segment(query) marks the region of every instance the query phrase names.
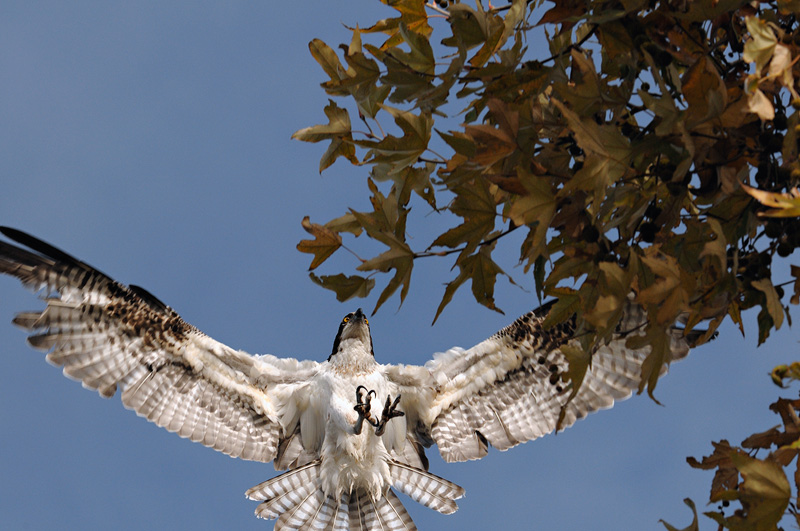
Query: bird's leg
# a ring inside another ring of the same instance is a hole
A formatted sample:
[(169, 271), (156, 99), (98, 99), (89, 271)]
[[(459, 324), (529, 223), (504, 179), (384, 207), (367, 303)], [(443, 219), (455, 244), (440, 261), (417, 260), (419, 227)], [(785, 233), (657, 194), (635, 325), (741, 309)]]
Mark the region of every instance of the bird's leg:
[(371, 398), (375, 395), (375, 391), (372, 390), (368, 391), (363, 385), (359, 385), (356, 389), (356, 404), (353, 409), (358, 413), (358, 419), (354, 427), (354, 432), (357, 436), (361, 433), (363, 422), (366, 419), (371, 425), (375, 426), (376, 424), (372, 417), (370, 412), (371, 406)]
[(393, 418), (404, 416), (404, 412), (396, 410), (401, 397), (399, 394), (392, 403), (391, 398), (388, 394), (382, 413), (381, 419), (376, 423), (371, 422), (376, 429), (375, 432), (378, 437), (384, 434), (387, 422)]

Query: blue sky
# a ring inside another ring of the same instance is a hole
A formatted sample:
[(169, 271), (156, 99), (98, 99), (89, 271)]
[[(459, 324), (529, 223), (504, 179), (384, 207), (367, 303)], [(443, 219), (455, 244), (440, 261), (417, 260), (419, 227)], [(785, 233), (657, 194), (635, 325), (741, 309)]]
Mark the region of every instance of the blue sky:
[[(123, 282), (143, 285), (212, 337), (245, 351), (325, 360), (341, 317), (361, 305), (371, 311), (377, 297), (343, 304), (307, 279), (308, 256), (295, 251), (304, 214), (319, 223), (345, 212), (348, 206), (367, 209), (366, 170), (339, 162), (320, 177), (317, 163), (325, 147), (292, 141), (289, 135), (299, 128), (324, 121), (325, 95), (318, 84), (326, 79), (306, 49), (315, 36), (333, 45), (350, 40), (344, 25), (367, 24), (390, 13), (375, 1), (351, 2), (127, 2), (3, 2), (0, 15), (0, 222), (33, 233)], [(728, 324), (717, 339), (674, 367), (656, 390), (663, 407), (641, 396), (584, 420), (568, 430), (471, 463), (445, 464), (431, 448), (431, 470), (465, 487), (467, 494), (455, 515), (443, 516), (403, 498), (420, 529), (477, 529), (500, 525), (505, 529), (662, 529), (659, 517), (683, 527), (691, 518), (682, 498), (691, 497), (703, 508), (712, 474), (691, 469), (684, 458), (711, 453), (710, 441), (727, 438), (734, 442), (780, 422), (766, 408), (779, 394), (766, 375), (775, 364), (796, 359), (797, 334), (784, 328), (763, 347), (755, 349), (755, 316), (749, 313), (746, 339)], [(246, 489), (277, 474), (271, 465), (235, 460), (161, 430), (123, 408), (117, 397), (105, 401), (62, 375), (25, 344), (24, 334), (9, 323), (15, 312), (42, 306), (11, 279), (0, 278), (0, 405), (0, 518), (5, 529), (271, 529), (272, 524), (253, 517), (256, 504), (243, 498)], [(513, 265), (517, 241), (499, 247), (506, 269), (528, 292), (499, 280), (497, 298), (505, 317), (477, 305), (465, 290), (457, 295), (433, 328), (430, 324), (453, 265), (447, 260), (420, 262), (403, 308), (393, 298), (371, 320), (376, 355), (382, 362), (423, 363), (436, 351), (475, 344), (537, 305), (530, 278)], [(422, 249), (444, 222), (420, 203), (413, 205), (425, 224), (410, 225), (412, 239)], [(344, 253), (334, 264), (354, 268), (354, 260)], [(707, 518), (701, 528), (716, 529)]]

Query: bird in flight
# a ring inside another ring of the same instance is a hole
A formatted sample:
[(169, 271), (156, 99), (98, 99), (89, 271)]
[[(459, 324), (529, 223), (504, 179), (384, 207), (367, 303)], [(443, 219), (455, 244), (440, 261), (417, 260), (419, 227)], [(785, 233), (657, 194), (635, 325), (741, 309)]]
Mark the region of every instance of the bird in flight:
[[(330, 354), (325, 361), (301, 361), (269, 355), (251, 355), (219, 343), (184, 321), (175, 311), (141, 287), (123, 285), (89, 265), (36, 238), (15, 229), (0, 227), (0, 232), (15, 243), (0, 240), (0, 273), (11, 275), (42, 296), (47, 306), (41, 311), (19, 313), (12, 322), (31, 332), (28, 342), (68, 376), (108, 398), (120, 391), (123, 405), (161, 427), (236, 458), (269, 463), (283, 473), (247, 490), (247, 497), (260, 502), (254, 513), (261, 518), (276, 519), (275, 530), (416, 530), (396, 491), (440, 513), (451, 514), (465, 489), (428, 471), (425, 450), (435, 444), (446, 462), (481, 459), (490, 446), (502, 451), (568, 426), (593, 411), (609, 407), (638, 389), (647, 349), (626, 348), (626, 338), (641, 333), (647, 318), (642, 308), (629, 301), (612, 340), (597, 349), (577, 394), (572, 392), (564, 349), (574, 341), (575, 319), (545, 329), (542, 324), (553, 304), (544, 304), (470, 349), (455, 348), (436, 354), (423, 366), (381, 364), (374, 354), (368, 318), (360, 308), (342, 318)], [(674, 328), (670, 344), (672, 361), (685, 357), (700, 335)]]

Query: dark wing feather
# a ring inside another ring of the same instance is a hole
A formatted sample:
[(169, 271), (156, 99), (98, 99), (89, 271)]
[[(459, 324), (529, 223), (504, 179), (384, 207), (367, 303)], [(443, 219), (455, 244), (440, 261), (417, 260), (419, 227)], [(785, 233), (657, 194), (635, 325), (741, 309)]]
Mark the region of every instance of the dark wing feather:
[(141, 287), (125, 287), (97, 270), (48, 244), (15, 229), (0, 228), (0, 232), (28, 249), (0, 240), (0, 272), (19, 278), (26, 287), (43, 293), (47, 306), (43, 311), (20, 313), (13, 322), (32, 332), (29, 342), (33, 347), (48, 351), (47, 360), (62, 367), (65, 374), (108, 398), (120, 387), (124, 404), (157, 425), (232, 456), (267, 462), (275, 458), (280, 438), (279, 413), (289, 394), (315, 370), (317, 364), (270, 356), (256, 357), (232, 349), (210, 338), (182, 320), (176, 312)]
[[(412, 416), (419, 414), (419, 421), (415, 426), (420, 435), (429, 435), (446, 461), (461, 461), (481, 458), (487, 454), (489, 445), (504, 450), (554, 431), (557, 426), (563, 429), (591, 412), (611, 407), (615, 401), (626, 398), (640, 386), (642, 364), (650, 349), (633, 350), (625, 346), (627, 336), (641, 333), (646, 320), (644, 310), (632, 303), (627, 303), (618, 330), (610, 343), (594, 352), (590, 367), (576, 396), (569, 401), (570, 390), (560, 377), (569, 367), (561, 348), (573, 339), (575, 319), (546, 330), (541, 326), (551, 306), (546, 305), (523, 316), (490, 338), (468, 350), (455, 348), (438, 355), (425, 366), (433, 392), (427, 397), (415, 389), (425, 389), (425, 377), (409, 370), (393, 377), (394, 381), (408, 380), (413, 385), (401, 385), (406, 409)], [(675, 329), (671, 344), (672, 360), (687, 356), (692, 338), (683, 337), (682, 330)]]

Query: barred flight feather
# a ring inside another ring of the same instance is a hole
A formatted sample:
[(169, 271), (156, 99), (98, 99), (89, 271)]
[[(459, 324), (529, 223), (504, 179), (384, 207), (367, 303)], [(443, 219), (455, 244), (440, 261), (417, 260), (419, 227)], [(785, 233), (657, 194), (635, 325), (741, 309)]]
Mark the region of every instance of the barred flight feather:
[[(454, 512), (465, 489), (429, 472), (425, 449), (436, 443), (445, 462), (484, 458), (491, 446), (502, 451), (542, 436), (630, 396), (639, 387), (649, 346), (635, 351), (626, 345), (626, 337), (642, 334), (647, 318), (644, 310), (629, 300), (612, 341), (597, 349), (576, 396), (565, 376), (569, 363), (562, 349), (574, 340), (576, 317), (546, 330), (542, 326), (553, 304), (545, 304), (468, 350), (453, 347), (422, 366), (377, 364), (367, 321), (361, 309), (342, 320), (329, 360), (321, 363), (267, 355), (252, 356), (219, 343), (185, 322), (176, 312), (142, 287), (122, 285), (94, 268), (40, 240), (16, 230), (0, 227), (0, 232), (28, 249), (0, 240), (0, 273), (16, 277), (26, 286), (40, 292), (46, 307), (40, 312), (20, 312), (12, 322), (30, 332), (29, 345), (47, 352), (46, 359), (82, 384), (108, 398), (120, 390), (124, 406), (163, 428), (237, 458), (269, 462), (284, 473), (247, 490), (246, 497), (261, 502), (254, 512), (261, 518), (276, 519), (276, 531), (308, 529), (335, 531), (409, 531), (417, 529), (394, 490), (444, 515)], [(700, 335), (675, 328), (671, 340), (671, 361), (685, 357)], [(393, 396), (400, 408), (392, 414), (380, 413), (380, 403), (390, 404)]]
[(432, 509), (444, 514), (450, 514), (456, 511), (458, 507), (454, 500), (461, 498), (464, 494), (464, 489), (453, 483), (435, 475), (393, 460), (389, 467), (393, 486), (416, 501)]
[[(592, 362), (576, 396), (569, 400), (571, 390), (561, 377), (568, 368), (568, 361), (559, 348), (573, 339), (574, 319), (545, 331), (541, 325), (550, 309), (547, 305), (522, 317), (490, 338), (469, 350), (453, 349), (437, 356), (426, 366), (441, 387), (430, 414), (431, 434), (445, 460), (450, 462), (478, 459), (488, 454), (488, 445), (503, 451), (524, 442), (538, 438), (556, 429), (562, 409), (564, 416), (559, 429), (568, 427), (591, 412), (612, 407), (615, 401), (627, 398), (639, 387), (643, 362), (649, 350), (632, 350), (625, 345), (628, 335), (641, 333), (647, 315), (641, 307), (628, 302), (614, 339), (593, 354)], [(672, 361), (686, 356), (695, 337), (684, 337), (682, 330), (676, 328), (671, 339)], [(668, 369), (663, 365), (661, 375)]]

